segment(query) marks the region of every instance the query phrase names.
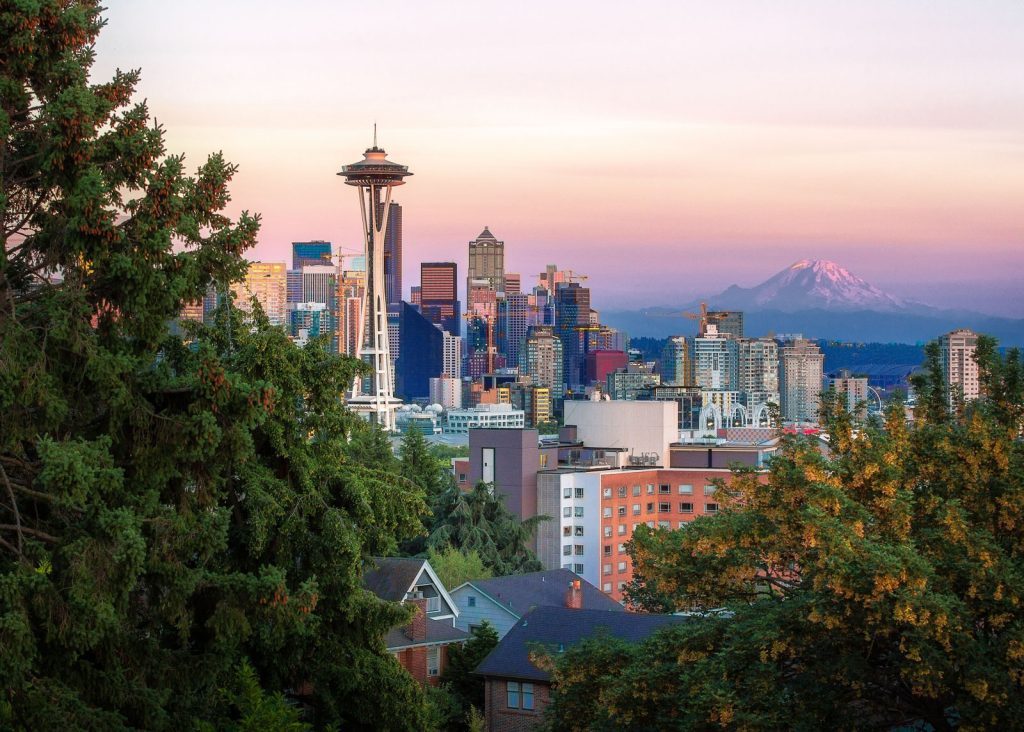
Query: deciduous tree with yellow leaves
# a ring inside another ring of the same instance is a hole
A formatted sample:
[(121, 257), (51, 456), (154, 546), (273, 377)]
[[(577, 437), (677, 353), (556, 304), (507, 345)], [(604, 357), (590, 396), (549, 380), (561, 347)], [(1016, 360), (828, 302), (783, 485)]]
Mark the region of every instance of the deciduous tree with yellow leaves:
[(919, 401), (914, 427), (906, 426), (902, 404), (892, 405), (883, 424), (857, 429), (838, 400), (826, 395), (821, 413), (830, 438), (827, 450), (807, 438), (788, 438), (784, 450), (771, 464), (767, 482), (747, 473), (719, 489), (721, 512), (678, 531), (638, 531), (632, 545), (636, 575), (629, 595), (640, 608), (655, 611), (724, 608), (722, 612), (696, 614), (690, 623), (667, 630), (638, 647), (593, 640), (568, 651), (558, 663), (550, 722), (559, 729), (890, 729), (904, 725), (941, 730), (1012, 729), (1024, 720), (1024, 445), (1020, 440), (1024, 402), (1024, 368), (1018, 351), (1000, 355), (991, 340), (982, 338), (977, 351), (984, 396), (972, 403), (950, 407), (935, 344), (929, 347), (926, 369), (916, 384)]

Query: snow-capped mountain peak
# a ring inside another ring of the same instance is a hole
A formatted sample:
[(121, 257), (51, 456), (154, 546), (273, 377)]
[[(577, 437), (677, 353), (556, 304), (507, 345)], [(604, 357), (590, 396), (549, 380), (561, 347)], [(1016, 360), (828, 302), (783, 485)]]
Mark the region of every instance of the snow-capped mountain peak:
[(802, 259), (754, 288), (731, 287), (712, 301), (722, 306), (738, 309), (773, 309), (790, 311), (806, 309), (900, 311), (913, 305), (881, 290), (834, 262), (820, 259)]

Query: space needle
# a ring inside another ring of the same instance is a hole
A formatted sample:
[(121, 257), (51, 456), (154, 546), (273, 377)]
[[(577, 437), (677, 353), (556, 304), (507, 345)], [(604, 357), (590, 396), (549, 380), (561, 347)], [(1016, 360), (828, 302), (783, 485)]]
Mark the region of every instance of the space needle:
[(389, 432), (395, 430), (395, 411), (401, 402), (394, 397), (387, 317), (387, 301), (384, 272), (384, 244), (393, 187), (404, 184), (404, 178), (411, 175), (407, 167), (386, 159), (386, 152), (377, 146), (375, 124), (373, 146), (365, 151), (363, 160), (344, 166), (338, 175), (344, 177), (346, 183), (359, 189), (365, 249), (366, 281), (362, 307), (363, 316), (359, 328), (360, 357), (372, 367), (372, 374), (366, 379), (356, 378), (348, 403), (352, 409)]

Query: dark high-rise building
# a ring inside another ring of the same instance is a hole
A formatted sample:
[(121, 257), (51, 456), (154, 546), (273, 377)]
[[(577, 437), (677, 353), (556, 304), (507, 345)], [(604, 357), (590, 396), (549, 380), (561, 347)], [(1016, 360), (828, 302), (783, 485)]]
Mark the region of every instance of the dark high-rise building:
[(308, 242), (292, 242), (293, 261), (291, 270), (299, 271), (306, 266), (316, 266), (331, 265), (332, 247), (330, 242), (317, 240)]
[(458, 335), (460, 331), (460, 308), (457, 296), (457, 264), (453, 262), (423, 262), (421, 266), (421, 276), (419, 292), (419, 303), (422, 314), (431, 322), (441, 326), (444, 330), (454, 335)]
[(396, 394), (407, 401), (429, 398), (430, 379), (439, 377), (444, 372), (444, 334), (440, 328), (421, 315), (413, 306), (402, 301), (399, 320), (399, 349), (396, 367)]
[(403, 294), (402, 271), (402, 251), (403, 247), (402, 226), (402, 210), (401, 205), (392, 201), (389, 205), (389, 212), (384, 242), (384, 267), (385, 287), (388, 312), (396, 315), (400, 312)]
[(574, 282), (564, 282), (558, 284), (556, 292), (556, 333), (563, 344), (564, 376), (566, 388), (576, 391), (582, 388), (585, 379), (584, 346), (584, 327), (589, 325), (590, 315), (590, 290)]
[(709, 320), (717, 324), (717, 329), (719, 334), (725, 336), (731, 336), (737, 339), (744, 338), (744, 313), (741, 311), (722, 311), (718, 312), (710, 311), (708, 313)]

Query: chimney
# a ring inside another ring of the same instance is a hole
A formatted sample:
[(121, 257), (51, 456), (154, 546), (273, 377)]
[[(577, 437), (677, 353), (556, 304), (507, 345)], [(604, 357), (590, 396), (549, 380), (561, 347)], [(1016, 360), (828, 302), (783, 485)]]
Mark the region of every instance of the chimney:
[(422, 642), (426, 640), (427, 606), (427, 600), (423, 597), (421, 593), (417, 593), (410, 598), (409, 603), (415, 607), (414, 614), (409, 624), (404, 630), (405, 635), (413, 642)]
[(573, 609), (582, 609), (583, 605), (583, 598), (581, 586), (581, 580), (577, 579), (570, 582), (569, 587), (565, 595), (565, 607)]

